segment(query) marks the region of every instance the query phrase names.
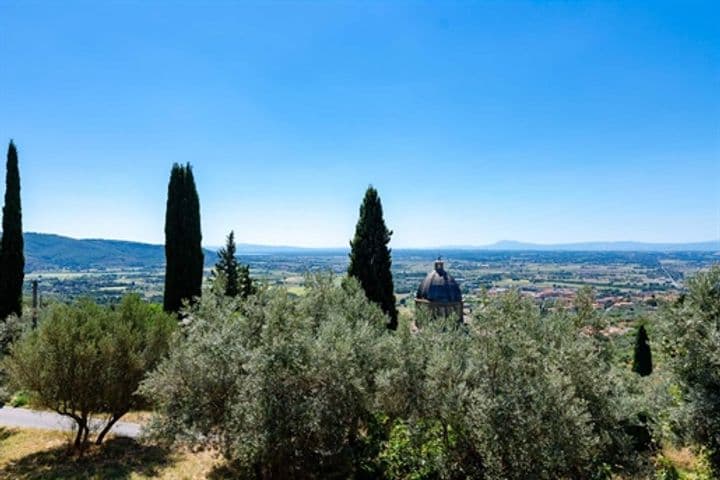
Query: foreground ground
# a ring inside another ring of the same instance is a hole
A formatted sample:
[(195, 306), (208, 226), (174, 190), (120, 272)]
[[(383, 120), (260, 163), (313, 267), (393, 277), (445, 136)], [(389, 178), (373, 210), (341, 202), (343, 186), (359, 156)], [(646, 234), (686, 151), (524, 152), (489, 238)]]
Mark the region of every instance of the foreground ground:
[(57, 479), (178, 479), (224, 478), (221, 467), (222, 461), (215, 455), (209, 452), (172, 451), (155, 445), (144, 444), (136, 440), (122, 437), (109, 438), (102, 447), (92, 447), (82, 459), (70, 454), (68, 449), (71, 433), (67, 432), (22, 428), (0, 427), (0, 479), (14, 480)]
[[(121, 437), (109, 438), (103, 446), (91, 448), (82, 459), (68, 452), (72, 433), (68, 432), (23, 428), (0, 427), (0, 479), (6, 480), (74, 479), (78, 480), (91, 479), (126, 479), (130, 480), (153, 479), (179, 480), (204, 479), (218, 480), (229, 477), (221, 458), (211, 452), (194, 452), (170, 450), (153, 444), (145, 444), (138, 440)], [(703, 480), (711, 478), (702, 472), (703, 468), (698, 463), (698, 459), (687, 449), (664, 448), (662, 453), (666, 463), (676, 466), (682, 480)]]

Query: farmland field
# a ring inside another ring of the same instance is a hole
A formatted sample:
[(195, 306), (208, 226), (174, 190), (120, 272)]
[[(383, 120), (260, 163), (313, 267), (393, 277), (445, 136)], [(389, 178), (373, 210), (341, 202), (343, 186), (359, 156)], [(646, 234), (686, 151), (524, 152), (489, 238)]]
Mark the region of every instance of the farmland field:
[[(402, 305), (407, 303), (439, 254), (443, 256), (447, 269), (460, 284), (467, 304), (470, 309), (476, 297), (483, 292), (493, 294), (514, 288), (541, 301), (570, 301), (579, 287), (591, 286), (603, 307), (632, 311), (654, 305), (657, 299), (680, 294), (687, 277), (720, 261), (716, 254), (703, 252), (656, 253), (652, 252), (566, 252), (455, 250), (441, 251), (418, 250), (395, 250), (393, 254), (393, 274), (398, 302)], [(164, 273), (162, 265), (144, 267), (96, 269), (84, 271), (70, 270), (32, 271), (27, 276), (27, 280), (39, 279), (41, 297), (45, 300), (69, 300), (82, 296), (90, 296), (101, 302), (113, 302), (128, 292), (137, 292), (149, 300), (158, 302), (162, 300)], [(306, 274), (325, 272), (342, 275), (347, 269), (347, 253), (342, 250), (319, 250), (241, 256), (240, 261), (249, 264), (252, 277), (266, 286), (285, 286), (292, 294), (301, 295)], [(30, 294), (28, 281), (25, 293)], [(211, 274), (207, 268), (206, 279)]]

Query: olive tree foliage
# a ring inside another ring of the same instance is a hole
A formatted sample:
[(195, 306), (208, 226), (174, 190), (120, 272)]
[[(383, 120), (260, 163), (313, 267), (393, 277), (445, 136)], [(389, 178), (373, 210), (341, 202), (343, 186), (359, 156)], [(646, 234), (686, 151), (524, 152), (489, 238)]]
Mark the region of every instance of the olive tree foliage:
[(379, 398), (385, 412), (397, 419), (401, 428), (393, 428), (388, 446), (394, 448), (394, 432), (409, 438), (406, 443), (422, 443), (406, 450), (432, 453), (418, 466), (411, 456), (381, 454), (398, 478), (479, 478), (502, 479), (547, 478), (592, 478), (606, 471), (635, 468), (635, 454), (623, 427), (636, 416), (632, 406), (626, 403), (623, 377), (604, 361), (595, 339), (578, 328), (578, 319), (564, 311), (544, 317), (533, 303), (513, 293), (486, 302), (467, 325), (458, 326), (449, 321), (425, 322), (426, 327), (415, 333), (401, 327), (393, 340), (395, 365), (381, 376)]
[(387, 417), (388, 436), (379, 455), (380, 465), (389, 478), (483, 478), (485, 457), (472, 437), (472, 426), (467, 415), (470, 410), (477, 378), (472, 349), (472, 337), (463, 325), (459, 325), (456, 318), (430, 317), (430, 312), (418, 309), (415, 314), (422, 317), (418, 322), (424, 326), (419, 330), (412, 328), (408, 319), (401, 317), (401, 323), (396, 333), (390, 335), (390, 360), (378, 378), (378, 406)]
[(681, 422), (691, 440), (705, 447), (712, 467), (716, 475), (720, 475), (720, 267), (715, 267), (687, 281), (688, 292), (674, 305), (667, 308), (663, 314), (665, 334), (664, 344), (677, 380), (682, 390), (682, 401), (680, 406)]
[(9, 376), (11, 386), (30, 392), (36, 403), (73, 419), (77, 425), (74, 447), (82, 450), (87, 443), (91, 428), (95, 425), (92, 418), (105, 417), (95, 442), (99, 445), (113, 425), (142, 399), (136, 393), (140, 382), (148, 371), (152, 369), (166, 353), (176, 321), (158, 307), (145, 303), (137, 295), (130, 295), (114, 308), (99, 306), (86, 299), (72, 305), (56, 304), (43, 311), (37, 329), (29, 332), (11, 347), (9, 356), (3, 362)]
[(142, 392), (154, 399), (161, 412), (152, 428), (158, 437), (194, 445), (218, 447), (240, 472), (252, 478), (391, 478), (395, 479), (454, 478), (514, 479), (535, 478), (595, 478), (610, 472), (627, 472), (634, 466), (635, 454), (625, 428), (638, 415), (635, 405), (624, 401), (626, 377), (605, 361), (596, 338), (579, 327), (574, 315), (561, 311), (546, 316), (531, 302), (513, 294), (485, 302), (468, 324), (460, 325), (453, 319), (425, 319), (418, 330), (404, 313), (397, 331), (386, 330), (383, 312), (368, 300), (355, 280), (336, 286), (331, 277), (309, 278), (306, 296), (297, 298), (280, 289), (266, 289), (243, 301), (208, 295), (190, 311), (183, 333), (172, 346), (170, 357), (143, 383)]
[(373, 419), (377, 373), (385, 363), (386, 319), (380, 308), (369, 302), (356, 281), (349, 281), (342, 287), (335, 286), (331, 277), (309, 277), (307, 295), (295, 298), (282, 289), (263, 290), (243, 301), (207, 295), (190, 313), (182, 338), (178, 338), (168, 359), (144, 382), (142, 391), (154, 399), (161, 412), (153, 427), (158, 437), (218, 447), (240, 472), (252, 478), (346, 478), (361, 468), (364, 434)]
[(7, 387), (7, 373), (2, 360), (5, 356), (9, 354), (12, 344), (19, 339), (20, 339), (24, 332), (29, 331), (31, 324), (31, 319), (29, 315), (24, 315), (20, 317), (12, 315), (0, 323), (0, 408), (10, 397), (11, 393)]

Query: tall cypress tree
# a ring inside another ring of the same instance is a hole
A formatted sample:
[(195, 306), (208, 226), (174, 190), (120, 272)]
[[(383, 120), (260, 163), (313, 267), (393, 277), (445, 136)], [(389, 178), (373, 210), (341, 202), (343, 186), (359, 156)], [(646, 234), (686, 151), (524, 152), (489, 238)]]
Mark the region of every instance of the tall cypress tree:
[(250, 275), (249, 265), (244, 265), (240, 264), (238, 271), (238, 278), (239, 294), (242, 298), (246, 298), (256, 292), (256, 288), (254, 283)]
[(22, 289), (24, 278), (24, 268), (25, 264), (20, 191), (20, 181), (17, 151), (12, 139), (8, 146), (6, 172), (6, 188), (4, 202), (2, 224), (2, 239), (0, 243), (0, 320), (3, 320), (11, 314), (21, 315), (22, 311)]
[(647, 333), (644, 325), (641, 325), (637, 334), (635, 347), (634, 351), (633, 370), (641, 376), (648, 376), (653, 372), (652, 358), (652, 354)]
[(174, 164), (171, 173), (168, 189), (165, 229), (166, 270), (164, 300), (164, 309), (169, 312), (178, 312), (182, 305), (183, 300), (193, 301), (201, 295), (204, 257), (201, 244), (202, 238), (201, 232), (199, 199), (191, 166)]
[(382, 206), (377, 190), (370, 186), (367, 190), (360, 208), (359, 218), (354, 237), (350, 244), (351, 248), (348, 274), (358, 280), (365, 292), (368, 299), (378, 304), (389, 317), (388, 327), (396, 330), (398, 313), (396, 307), (391, 269), (391, 251), (388, 247), (393, 231), (388, 230), (384, 221)]
[(236, 245), (234, 239), (234, 233), (232, 230), (227, 238), (225, 247), (218, 251), (218, 260), (215, 266), (217, 272), (223, 274), (225, 282), (224, 289), (224, 295), (231, 297), (236, 297), (239, 293), (239, 275), (238, 264), (236, 256)]

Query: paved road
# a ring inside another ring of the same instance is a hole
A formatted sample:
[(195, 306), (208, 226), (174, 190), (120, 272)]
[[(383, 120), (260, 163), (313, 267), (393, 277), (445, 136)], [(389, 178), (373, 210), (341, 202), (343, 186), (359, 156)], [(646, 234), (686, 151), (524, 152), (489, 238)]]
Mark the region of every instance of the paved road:
[[(43, 412), (20, 408), (5, 407), (0, 408), (0, 426), (32, 428), (54, 430), (73, 431), (75, 422), (71, 419), (52, 412)], [(141, 426), (137, 424), (120, 421), (113, 426), (111, 433), (120, 436), (136, 438), (140, 435)], [(99, 423), (93, 423), (93, 427), (98, 431), (102, 427)]]

